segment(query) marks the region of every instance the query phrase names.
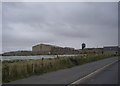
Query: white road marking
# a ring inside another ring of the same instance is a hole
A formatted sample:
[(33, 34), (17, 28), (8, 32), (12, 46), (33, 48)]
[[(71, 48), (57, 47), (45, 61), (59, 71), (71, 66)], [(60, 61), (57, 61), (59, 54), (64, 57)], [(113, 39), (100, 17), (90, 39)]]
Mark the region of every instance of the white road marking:
[(91, 73), (80, 79), (75, 81), (72, 83), (67, 86), (70, 86), (74, 84), (78, 84), (82, 83), (82, 82), (96, 74), (109, 66), (117, 62), (119, 60), (115, 61), (102, 67), (103, 68), (98, 69), (95, 71)]

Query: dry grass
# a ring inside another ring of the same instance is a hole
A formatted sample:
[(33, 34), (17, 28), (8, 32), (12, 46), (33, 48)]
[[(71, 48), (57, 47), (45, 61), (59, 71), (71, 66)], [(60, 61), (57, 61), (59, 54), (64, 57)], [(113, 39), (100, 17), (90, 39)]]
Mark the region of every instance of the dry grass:
[(2, 77), (3, 82), (9, 82), (14, 80), (23, 78), (28, 77), (32, 75), (38, 75), (49, 72), (54, 71), (61, 69), (69, 68), (74, 66), (83, 64), (94, 61), (106, 58), (113, 56), (112, 54), (98, 54), (100, 55), (94, 54), (88, 54), (90, 55), (85, 55), (79, 56), (81, 55), (76, 56), (66, 57), (61, 57), (52, 59), (36, 60), (23, 61), (19, 61), (3, 62), (2, 71), (3, 79)]

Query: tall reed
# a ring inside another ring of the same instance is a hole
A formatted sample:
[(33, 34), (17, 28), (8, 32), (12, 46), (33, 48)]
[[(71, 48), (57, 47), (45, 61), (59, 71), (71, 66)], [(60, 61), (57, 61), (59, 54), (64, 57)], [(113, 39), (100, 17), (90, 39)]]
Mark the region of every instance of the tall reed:
[(38, 75), (53, 71), (55, 71), (61, 69), (69, 68), (74, 66), (84, 64), (89, 62), (96, 61), (98, 60), (107, 58), (113, 56), (113, 54), (89, 54), (87, 55), (82, 55), (67, 57), (59, 57), (52, 59), (48, 58), (50, 59), (33, 60), (23, 61), (12, 61), (6, 62), (8, 61), (4, 62), (3, 60), (2, 71), (2, 75), (3, 75), (2, 79), (3, 83), (9, 82), (12, 81), (23, 78), (28, 77), (32, 75)]

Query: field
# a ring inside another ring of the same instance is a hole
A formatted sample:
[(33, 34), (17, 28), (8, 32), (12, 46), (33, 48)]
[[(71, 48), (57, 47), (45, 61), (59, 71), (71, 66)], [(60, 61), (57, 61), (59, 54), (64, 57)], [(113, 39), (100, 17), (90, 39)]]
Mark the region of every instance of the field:
[(25, 78), (33, 75), (40, 75), (48, 72), (55, 71), (62, 69), (68, 68), (79, 65), (84, 64), (90, 62), (96, 61), (102, 59), (108, 58), (114, 55), (115, 54), (108, 53), (106, 54), (84, 54), (76, 56), (66, 57), (59, 57), (52, 59), (51, 58), (47, 59), (35, 60), (17, 61), (19, 60), (13, 61), (3, 61), (2, 69), (2, 73), (3, 77), (2, 78), (2, 82), (5, 83), (19, 79)]

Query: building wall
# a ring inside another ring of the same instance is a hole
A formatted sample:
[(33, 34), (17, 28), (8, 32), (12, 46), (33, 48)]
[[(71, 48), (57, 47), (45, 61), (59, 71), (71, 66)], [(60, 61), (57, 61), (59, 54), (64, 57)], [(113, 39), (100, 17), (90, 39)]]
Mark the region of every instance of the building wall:
[(81, 53), (85, 53), (89, 54), (98, 53), (96, 54), (102, 53), (103, 49), (104, 48), (87, 48), (83, 50), (82, 49)]
[(33, 52), (41, 54), (78, 54), (79, 52), (79, 51), (74, 49), (74, 48), (65, 47), (65, 48), (57, 46), (49, 45), (44, 44), (40, 44), (40, 45), (33, 46), (32, 49)]
[(68, 48), (64, 47), (66, 48), (59, 47), (56, 47), (52, 48), (52, 52), (51, 50), (52, 54), (78, 54), (79, 52), (80, 51), (73, 49), (75, 48), (70, 48), (66, 47)]
[(107, 46), (105, 47), (104, 48), (104, 52), (109, 53), (114, 53), (118, 52), (118, 46)]
[(104, 47), (104, 51), (118, 51), (118, 46), (107, 46), (109, 47)]
[(52, 47), (51, 54), (64, 54), (63, 49), (62, 47)]
[(41, 44), (39, 45), (33, 46), (32, 49), (33, 52), (38, 52), (47, 53), (51, 52), (51, 50), (52, 46)]

